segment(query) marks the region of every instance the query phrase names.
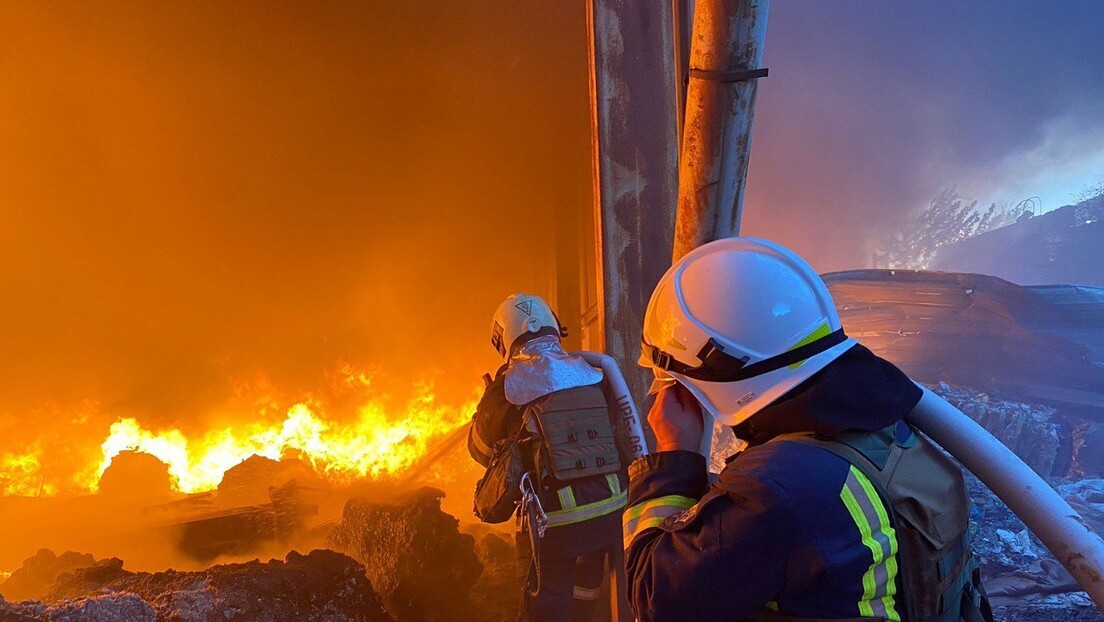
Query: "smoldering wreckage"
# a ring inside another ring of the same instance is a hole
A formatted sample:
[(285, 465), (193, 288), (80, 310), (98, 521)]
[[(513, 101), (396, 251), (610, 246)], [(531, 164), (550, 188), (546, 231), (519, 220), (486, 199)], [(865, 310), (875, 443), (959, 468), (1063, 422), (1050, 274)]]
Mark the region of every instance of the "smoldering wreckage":
[[(100, 494), (80, 499), (0, 498), (0, 518), (9, 537), (30, 538), (45, 515), (62, 513), (73, 531), (56, 552), (45, 548), (22, 561), (4, 560), (13, 570), (0, 585), (0, 620), (100, 621), (329, 620), (514, 620), (521, 577), (512, 534), (441, 510), (442, 490), (427, 485), (370, 483), (341, 489), (331, 486), (304, 462), (253, 457), (227, 472), (217, 491), (189, 495), (172, 502), (149, 504), (123, 484), (137, 482), (154, 489), (168, 484), (165, 466), (146, 454), (123, 453), (103, 476)], [(1069, 318), (1061, 304), (1078, 304), (1080, 320), (1092, 316), (1097, 333), (1104, 324), (1104, 292), (1081, 287), (1079, 296), (1024, 298), (1025, 290), (994, 278), (960, 274), (867, 271), (827, 276), (845, 324), (881, 355), (894, 357), (899, 364), (1002, 441), (1051, 484), (1098, 533), (1104, 529), (1104, 392), (1085, 389), (1104, 386), (1104, 371), (1093, 361), (1101, 356), (1094, 338), (1074, 340), (1058, 326)], [(971, 476), (975, 550), (998, 620), (1104, 620), (1060, 563), (986, 486)], [(443, 439), (441, 447), (412, 469), (422, 476), (411, 479), (451, 488), (457, 479), (469, 485), (478, 477), (456, 442)], [(149, 555), (150, 542), (158, 542), (193, 570), (131, 571), (126, 566), (127, 555)], [(1041, 352), (1079, 349), (1080, 357), (1060, 357), (1069, 367), (1056, 374), (1035, 365)], [(711, 469), (716, 471), (733, 447), (731, 432), (718, 426)], [(963, 352), (1002, 357), (988, 366), (998, 371), (985, 378), (971, 377), (978, 364)], [(908, 330), (924, 314), (941, 319), (920, 330)], [(80, 549), (106, 550), (122, 553), (97, 557)]]

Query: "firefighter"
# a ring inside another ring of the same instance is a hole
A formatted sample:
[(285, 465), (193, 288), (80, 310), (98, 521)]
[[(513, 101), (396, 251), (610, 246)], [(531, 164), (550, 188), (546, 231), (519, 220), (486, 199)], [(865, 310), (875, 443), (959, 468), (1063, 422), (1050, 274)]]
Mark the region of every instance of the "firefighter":
[[(648, 417), (657, 438), (657, 451), (630, 465), (629, 506), (623, 517), (630, 604), (640, 620), (859, 620), (979, 622), (992, 619), (968, 541), (969, 502), (960, 468), (903, 420), (921, 398), (921, 390), (900, 371), (845, 335), (827, 287), (807, 263), (780, 245), (748, 238), (730, 238), (706, 244), (677, 261), (657, 285), (646, 312), (641, 363), (655, 372), (660, 389)], [(698, 451), (710, 417), (731, 426), (747, 447), (731, 457), (715, 482), (708, 482), (706, 460)]]
[[(516, 540), (527, 568), (520, 619), (540, 621), (591, 620), (597, 603), (608, 558), (621, 568), (621, 515), (627, 500), (627, 478), (615, 438), (601, 371), (588, 365), (582, 358), (564, 353), (560, 339), (567, 334), (548, 305), (537, 296), (516, 293), (501, 303), (493, 316), (491, 342), (505, 362), (485, 389), (469, 429), (469, 450), (473, 458), (487, 468), (505, 443), (523, 435), (521, 462), (537, 498), (518, 514), (529, 516)], [(516, 489), (513, 483), (497, 487), (509, 493)]]

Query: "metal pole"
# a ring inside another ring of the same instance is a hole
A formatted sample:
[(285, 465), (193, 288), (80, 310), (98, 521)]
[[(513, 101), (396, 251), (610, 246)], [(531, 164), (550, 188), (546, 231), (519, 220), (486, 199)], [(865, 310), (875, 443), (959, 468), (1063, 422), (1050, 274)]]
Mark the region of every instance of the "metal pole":
[(738, 234), (749, 155), (757, 78), (766, 77), (766, 70), (760, 68), (770, 0), (698, 0), (695, 4), (691, 47), (689, 79), (679, 170), (679, 187), (673, 256), (675, 260), (700, 245), (713, 240)]
[[(679, 135), (678, 129), (680, 84), (676, 80), (674, 2), (648, 2), (632, 0), (588, 0), (586, 4), (590, 49), (590, 79), (592, 112), (594, 189), (597, 248), (598, 314), (598, 340), (605, 352), (616, 360), (634, 397), (639, 403), (650, 383), (650, 375), (637, 366), (644, 312), (653, 288), (669, 266), (664, 249), (671, 247), (677, 190)], [(611, 619), (615, 622), (629, 622), (633, 618), (626, 599), (623, 563), (614, 552), (610, 560)]]
[(589, 348), (600, 347), (617, 361), (636, 400), (644, 397), (652, 376), (637, 367), (644, 312), (652, 290), (669, 265), (665, 251), (673, 241), (674, 209), (677, 201), (678, 145), (674, 23), (672, 2), (643, 2), (632, 0), (590, 0), (586, 3), (590, 46), (590, 79), (592, 112), (594, 185), (599, 293), (598, 343), (583, 344)]
[(680, 148), (683, 134), (683, 124), (685, 115), (690, 53), (691, 29), (694, 9), (692, 0), (671, 0), (672, 5), (674, 68), (676, 107), (676, 125)]

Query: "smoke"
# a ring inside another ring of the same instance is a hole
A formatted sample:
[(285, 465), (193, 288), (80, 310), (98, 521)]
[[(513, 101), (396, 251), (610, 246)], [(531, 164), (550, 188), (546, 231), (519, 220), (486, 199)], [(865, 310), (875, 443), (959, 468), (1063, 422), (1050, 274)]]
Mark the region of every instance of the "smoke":
[(1104, 158), (1104, 84), (1099, 68), (1104, 60), (1104, 41), (1099, 36), (1104, 6), (1090, 1), (1042, 4), (1024, 1), (998, 3), (957, 3), (936, 8), (922, 2), (869, 3), (855, 0), (827, 3), (800, 1), (772, 3), (764, 60), (772, 74), (759, 87), (744, 233), (776, 239), (806, 255), (823, 271), (860, 267), (870, 262), (871, 241), (880, 239), (949, 185), (986, 204), (1042, 195), (1045, 210), (1070, 202), (1071, 194), (1099, 176)]
[(589, 210), (589, 135), (584, 14), (539, 2), (425, 2), (311, 3), (4, 5), (0, 15), (0, 286), (5, 302), (0, 307), (0, 434), (16, 442), (41, 437), (47, 424), (71, 424), (70, 412), (89, 399), (97, 402), (94, 430), (123, 415), (156, 425), (200, 426), (233, 415), (222, 408), (241, 384), (258, 378), (294, 398), (321, 390), (338, 360), (379, 369), (382, 377), (404, 381), (434, 376), (447, 398), (468, 400), (482, 373), (497, 365), (487, 331), (490, 313), (502, 297), (516, 289), (550, 294), (552, 215), (558, 210)]

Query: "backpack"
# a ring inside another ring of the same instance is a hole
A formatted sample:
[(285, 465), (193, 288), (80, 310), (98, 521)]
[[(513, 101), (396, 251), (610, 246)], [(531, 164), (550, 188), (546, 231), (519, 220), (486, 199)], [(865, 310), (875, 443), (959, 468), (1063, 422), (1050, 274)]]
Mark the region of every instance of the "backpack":
[[(873, 485), (886, 508), (892, 508), (890, 521), (897, 535), (902, 620), (909, 622), (992, 622), (992, 613), (981, 583), (979, 570), (970, 548), (969, 498), (959, 465), (929, 440), (902, 421), (876, 433), (845, 432), (832, 438), (807, 434), (784, 435), (770, 441), (797, 442), (814, 445), (830, 451), (859, 469)], [(811, 619), (769, 614), (761, 619), (778, 621)]]
[(520, 485), (525, 469), (523, 458), (524, 447), (528, 442), (528, 438), (522, 438), (523, 434), (519, 433), (498, 442), (495, 447), (493, 456), (482, 478), (477, 482), (474, 497), (474, 513), (483, 523), (504, 523), (512, 517), (522, 496)]
[(553, 392), (538, 399), (528, 405), (523, 418), (539, 440), (533, 459), (534, 467), (543, 487), (553, 487), (591, 476), (617, 473), (622, 466), (606, 396), (600, 383)]
[[(539, 483), (539, 488), (556, 501), (545, 503), (547, 518), (551, 526), (576, 522), (607, 513), (624, 505), (627, 496), (617, 475), (622, 465), (610, 417), (610, 410), (601, 383), (553, 392), (530, 403), (523, 412), (519, 432), (496, 443), (491, 461), (475, 488), (474, 513), (482, 522), (500, 523), (510, 519), (521, 499), (520, 485), (523, 474), (531, 471)], [(603, 476), (598, 484), (579, 482), (592, 476)]]

